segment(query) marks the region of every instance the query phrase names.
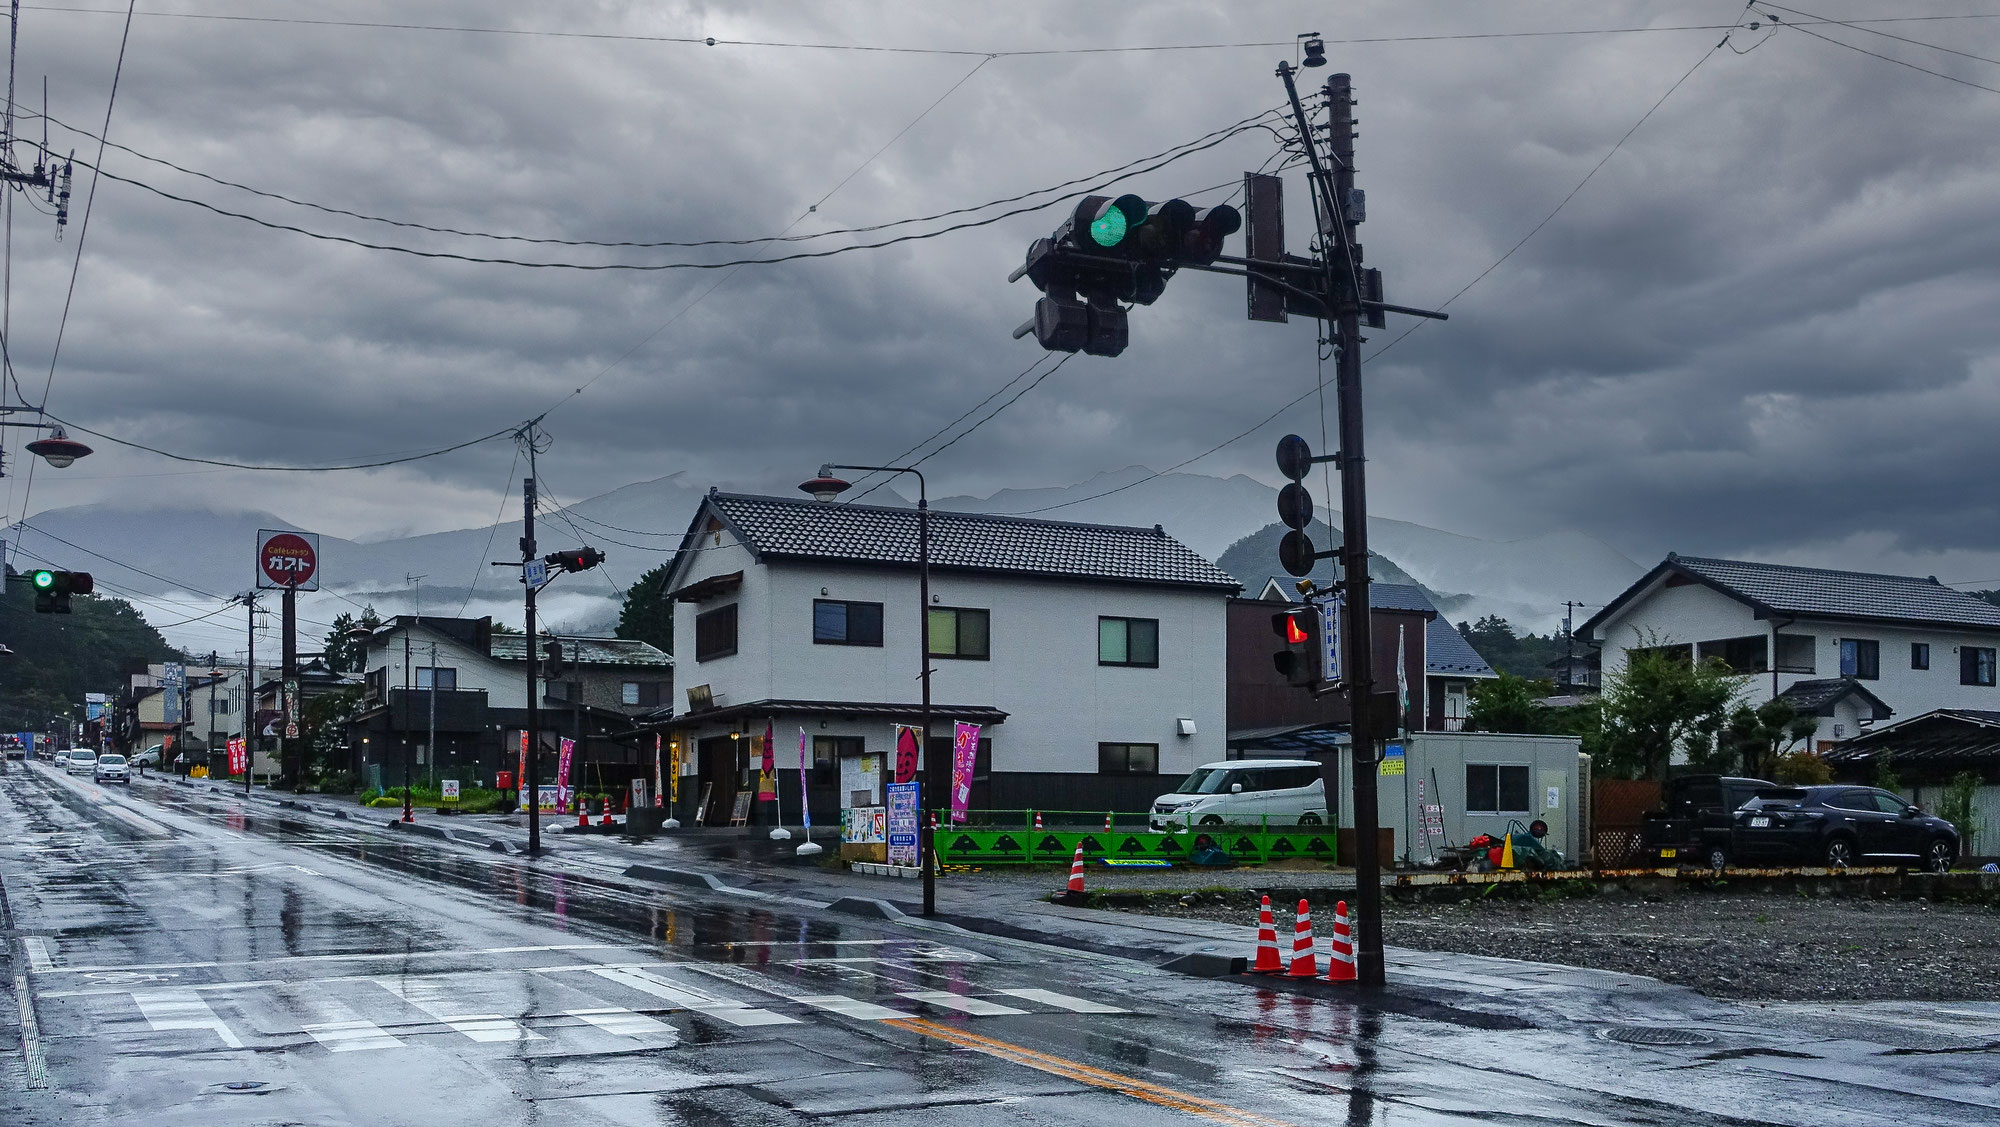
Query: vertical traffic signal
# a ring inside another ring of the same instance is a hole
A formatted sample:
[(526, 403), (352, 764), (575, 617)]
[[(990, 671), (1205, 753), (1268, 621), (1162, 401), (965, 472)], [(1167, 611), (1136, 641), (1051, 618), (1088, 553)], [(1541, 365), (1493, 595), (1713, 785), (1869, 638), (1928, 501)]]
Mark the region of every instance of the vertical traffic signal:
[(546, 679), (555, 680), (567, 671), (561, 641), (552, 639), (544, 643), (543, 675)]
[(1322, 678), (1320, 666), (1320, 613), (1316, 607), (1304, 604), (1272, 615), (1272, 626), (1282, 645), (1273, 655), (1275, 667), (1291, 686), (1314, 687)]
[(1295, 434), (1288, 434), (1278, 442), (1276, 453), (1277, 468), (1289, 480), (1278, 496), (1278, 509), (1281, 521), (1290, 529), (1279, 544), (1280, 563), (1290, 575), (1302, 577), (1310, 574), (1318, 560), (1332, 554), (1317, 552), (1306, 530), (1314, 515), (1313, 498), (1301, 482), (1315, 463), (1332, 458), (1315, 458), (1307, 441)]
[(37, 613), (72, 614), (70, 596), (75, 595), (88, 595), (94, 592), (94, 580), (89, 573), (39, 569), (29, 573), (30, 583), (35, 592)]

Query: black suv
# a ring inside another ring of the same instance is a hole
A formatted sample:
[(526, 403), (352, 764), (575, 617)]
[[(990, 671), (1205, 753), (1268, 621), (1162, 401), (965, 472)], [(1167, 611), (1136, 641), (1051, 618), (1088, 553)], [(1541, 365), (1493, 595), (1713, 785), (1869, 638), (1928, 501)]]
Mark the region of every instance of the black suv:
[(1699, 866), (1719, 870), (1732, 860), (1731, 839), (1735, 811), (1759, 793), (1777, 785), (1761, 779), (1696, 774), (1672, 777), (1664, 786), (1663, 809), (1645, 815), (1640, 830), (1643, 862), (1682, 866)]
[(1736, 813), (1732, 846), (1738, 859), (1840, 867), (1865, 861), (1895, 864), (1920, 864), (1934, 871), (1947, 871), (1957, 858), (1960, 844), (1958, 831), (1951, 823), (1927, 813), (1891, 792), (1869, 787), (1845, 785), (1798, 786), (1763, 789)]

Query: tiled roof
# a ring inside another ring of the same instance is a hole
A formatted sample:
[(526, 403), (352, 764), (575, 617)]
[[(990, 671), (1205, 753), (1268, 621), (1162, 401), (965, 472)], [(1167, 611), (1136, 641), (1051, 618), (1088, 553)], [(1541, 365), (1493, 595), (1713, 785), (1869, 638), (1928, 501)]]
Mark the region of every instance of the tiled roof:
[[(930, 513), (930, 558), (933, 569), (997, 572), (1115, 582), (1201, 587), (1234, 593), (1241, 585), (1212, 563), (1159, 529), (1080, 524), (934, 510)], [(918, 517), (915, 509), (844, 504), (717, 492), (707, 499), (759, 556), (913, 566), (917, 565)]]
[(1839, 765), (1868, 764), (1876, 755), (1888, 754), (1896, 766), (1943, 771), (1970, 768), (1978, 770), (2000, 762), (2000, 711), (1946, 709), (1922, 714), (1891, 726), (1880, 726), (1858, 737), (1831, 745), (1822, 753), (1828, 762)]
[[(575, 661), (585, 665), (641, 666), (672, 667), (674, 663), (671, 656), (643, 641), (609, 638), (578, 638), (562, 637), (562, 641), (565, 662)], [(525, 659), (525, 635), (496, 633), (491, 636), (490, 657), (500, 661), (521, 661)]]
[(1800, 715), (1831, 715), (1833, 705), (1850, 694), (1859, 694), (1872, 704), (1876, 719), (1886, 719), (1894, 712), (1873, 693), (1855, 679), (1842, 677), (1799, 681), (1787, 687), (1778, 697), (1791, 703)]
[(1428, 612), (1436, 615), (1426, 624), (1426, 671), (1432, 674), (1474, 677), (1492, 677), (1496, 675), (1490, 666), (1434, 605), (1422, 588), (1410, 585), (1373, 582), (1369, 585), (1371, 605), (1385, 609)]
[(2000, 608), (1930, 578), (1876, 574), (1672, 555), (1665, 561), (1778, 613), (1805, 616), (1907, 621), (2000, 629)]

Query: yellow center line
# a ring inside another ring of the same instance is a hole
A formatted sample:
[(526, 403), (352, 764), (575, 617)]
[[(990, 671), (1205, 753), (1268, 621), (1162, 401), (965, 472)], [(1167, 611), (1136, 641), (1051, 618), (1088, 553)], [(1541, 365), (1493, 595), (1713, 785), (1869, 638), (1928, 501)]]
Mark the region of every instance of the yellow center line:
[(887, 1020), (879, 1024), (894, 1026), (1065, 1078), (1234, 1127), (1293, 1127), (1297, 1125), (1132, 1077), (1100, 1069), (922, 1018), (911, 1017)]

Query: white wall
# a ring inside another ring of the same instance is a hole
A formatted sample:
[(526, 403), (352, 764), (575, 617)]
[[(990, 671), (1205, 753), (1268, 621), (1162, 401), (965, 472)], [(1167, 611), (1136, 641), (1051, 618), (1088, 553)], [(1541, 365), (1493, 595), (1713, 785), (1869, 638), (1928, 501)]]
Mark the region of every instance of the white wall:
[[(1225, 592), (938, 573), (931, 578), (932, 606), (990, 609), (990, 660), (933, 659), (934, 703), (996, 706), (1010, 714), (1005, 724), (990, 728), (994, 770), (1097, 773), (1098, 742), (1157, 743), (1162, 776), (1178, 776), (1199, 763), (1225, 757)], [(920, 700), (918, 586), (916, 573), (856, 567), (758, 566), (740, 548), (703, 552), (676, 585), (743, 569), (742, 589), (696, 606), (683, 605), (676, 612), (677, 685), (710, 684), (718, 707), (772, 698), (911, 703)], [(813, 601), (820, 598), (883, 603), (885, 643), (879, 647), (820, 645), (812, 641)], [(1154, 618), (1160, 621), (1160, 666), (1156, 668), (1101, 667), (1096, 660), (1099, 615)], [(739, 605), (738, 654), (701, 663), (695, 659), (694, 616), (733, 601)], [(887, 749), (888, 724), (857, 727), (870, 752)], [(1196, 736), (1178, 736), (1175, 722), (1183, 716), (1195, 720)], [(796, 736), (796, 721), (779, 742), (789, 755)], [(808, 734), (851, 734), (834, 725), (822, 731), (813, 721)], [(938, 715), (938, 734), (949, 735), (949, 713)]]
[[(434, 666), (456, 669), (457, 690), (486, 690), (489, 708), (526, 708), (526, 672), (520, 665), (496, 662), (482, 652), (444, 635), (422, 628), (410, 632), (407, 683), (403, 634), (392, 635), (386, 643), (371, 642), (364, 667), (369, 670), (386, 669), (384, 689), (417, 688), (416, 669)], [(435, 663), (432, 654), (432, 642), (436, 644)]]

